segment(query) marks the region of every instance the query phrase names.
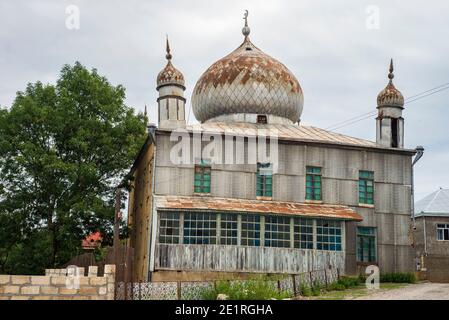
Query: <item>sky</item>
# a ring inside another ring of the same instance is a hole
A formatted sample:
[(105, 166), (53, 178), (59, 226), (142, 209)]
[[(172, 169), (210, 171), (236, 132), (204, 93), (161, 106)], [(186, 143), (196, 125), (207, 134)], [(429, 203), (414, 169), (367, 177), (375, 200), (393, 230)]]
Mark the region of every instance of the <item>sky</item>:
[[(24, 90), (28, 82), (55, 83), (62, 66), (79, 61), (89, 69), (95, 68), (114, 85), (122, 84), (126, 89), (126, 103), (142, 113), (146, 103), (151, 122), (157, 122), (157, 105), (156, 76), (165, 65), (165, 36), (169, 36), (173, 57), (173, 64), (185, 75), (187, 106), (189, 110), (192, 89), (203, 72), (214, 62), (235, 49), (242, 42), (243, 12), (247, 9), (252, 42), (266, 53), (284, 63), (297, 77), (303, 90), (305, 100), (301, 123), (326, 129), (348, 119), (375, 111), (377, 94), (386, 86), (389, 60), (395, 58), (395, 85), (406, 98), (449, 82), (449, 2), (445, 0), (414, 1), (380, 0), (310, 0), (296, 1), (174, 0), (168, 1), (120, 0), (58, 0), (0, 0), (0, 107), (10, 107), (18, 91)], [(416, 200), (419, 200), (440, 187), (449, 188), (449, 141), (447, 127), (449, 123), (449, 90), (444, 90), (404, 106), (406, 148), (414, 148), (418, 145), (424, 146), (425, 154), (415, 167)], [(375, 141), (375, 120), (373, 116), (333, 131)], [(79, 29), (73, 16), (79, 11)], [(188, 118), (190, 123), (196, 122), (191, 110)]]

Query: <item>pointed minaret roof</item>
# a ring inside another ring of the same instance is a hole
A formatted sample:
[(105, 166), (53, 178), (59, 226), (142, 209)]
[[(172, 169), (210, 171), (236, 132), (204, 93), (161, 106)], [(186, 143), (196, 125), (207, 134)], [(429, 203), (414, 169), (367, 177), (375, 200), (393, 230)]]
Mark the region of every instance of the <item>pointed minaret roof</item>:
[(388, 78), (390, 79), (385, 89), (380, 92), (377, 98), (378, 107), (398, 107), (403, 108), (404, 104), (404, 98), (401, 92), (395, 87), (393, 83), (394, 73), (393, 59), (391, 59), (390, 62)]
[(168, 60), (167, 64), (163, 70), (158, 74), (157, 79), (157, 89), (165, 85), (177, 85), (183, 87), (185, 90), (185, 83), (183, 74), (178, 70), (174, 67), (171, 61), (172, 60), (172, 56), (169, 41), (167, 35), (166, 42), (166, 59)]

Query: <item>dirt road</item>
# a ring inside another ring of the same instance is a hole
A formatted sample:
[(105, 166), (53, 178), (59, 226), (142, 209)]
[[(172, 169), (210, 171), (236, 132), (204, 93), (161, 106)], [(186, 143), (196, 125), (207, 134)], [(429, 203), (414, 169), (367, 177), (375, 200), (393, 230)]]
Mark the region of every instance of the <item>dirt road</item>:
[(378, 292), (374, 292), (366, 296), (356, 298), (356, 300), (449, 300), (449, 283), (444, 284), (440, 283), (421, 283), (417, 284), (411, 284), (399, 289), (387, 290), (382, 290)]

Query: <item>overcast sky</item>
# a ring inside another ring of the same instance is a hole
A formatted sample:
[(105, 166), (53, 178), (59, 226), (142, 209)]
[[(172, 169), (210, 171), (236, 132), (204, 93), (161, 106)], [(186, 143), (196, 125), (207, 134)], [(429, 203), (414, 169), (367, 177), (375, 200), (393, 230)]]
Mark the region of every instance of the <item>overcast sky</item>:
[[(395, 59), (395, 85), (408, 97), (449, 82), (449, 2), (445, 0), (413, 1), (372, 0), (244, 1), (214, 0), (194, 1), (179, 0), (163, 1), (110, 1), (0, 0), (0, 106), (10, 107), (17, 90), (23, 90), (28, 82), (40, 81), (54, 83), (62, 66), (79, 61), (89, 68), (96, 68), (114, 84), (125, 85), (128, 104), (141, 112), (147, 103), (150, 117), (157, 122), (155, 80), (158, 72), (165, 66), (165, 35), (169, 34), (174, 64), (186, 77), (188, 109), (192, 90), (196, 81), (208, 66), (237, 47), (242, 41), (243, 11), (249, 9), (249, 24), (253, 43), (267, 53), (284, 63), (297, 76), (304, 92), (305, 100), (302, 123), (323, 128), (327, 128), (341, 121), (375, 110), (377, 93), (387, 85), (387, 70), (390, 57)], [(449, 188), (449, 141), (448, 137), (449, 113), (449, 89), (410, 104), (404, 110), (406, 148), (424, 145), (426, 152), (416, 168), (416, 196), (418, 200), (440, 187)], [(335, 131), (375, 141), (375, 119), (371, 117)], [(80, 10), (80, 29), (66, 28), (66, 7), (75, 4)], [(194, 115), (190, 112), (189, 121), (195, 122)], [(376, 21), (376, 9), (380, 19)]]

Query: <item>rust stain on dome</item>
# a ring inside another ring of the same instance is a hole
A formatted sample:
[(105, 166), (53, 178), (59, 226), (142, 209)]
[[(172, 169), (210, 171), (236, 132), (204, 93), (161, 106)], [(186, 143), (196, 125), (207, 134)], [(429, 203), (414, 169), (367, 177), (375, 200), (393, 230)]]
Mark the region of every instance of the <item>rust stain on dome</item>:
[(157, 83), (158, 87), (162, 85), (172, 83), (184, 86), (185, 82), (182, 73), (178, 70), (172, 65), (171, 61), (168, 61), (168, 62), (165, 68), (158, 74), (157, 79)]
[(264, 84), (269, 89), (274, 85), (281, 85), (293, 93), (303, 93), (298, 81), (292, 73), (280, 62), (264, 53), (250, 42), (247, 38), (238, 48), (228, 55), (216, 62), (206, 70), (198, 81), (194, 90), (195, 95), (201, 93), (208, 85), (212, 84), (215, 88), (221, 85), (228, 84), (233, 84), (236, 79), (240, 76), (239, 83), (244, 85), (250, 80)]
[(392, 82), (391, 80), (386, 87), (386, 88), (382, 90), (379, 94), (377, 98), (377, 102), (378, 106), (394, 106), (403, 107), (404, 103), (404, 98), (400, 91), (396, 88)]

